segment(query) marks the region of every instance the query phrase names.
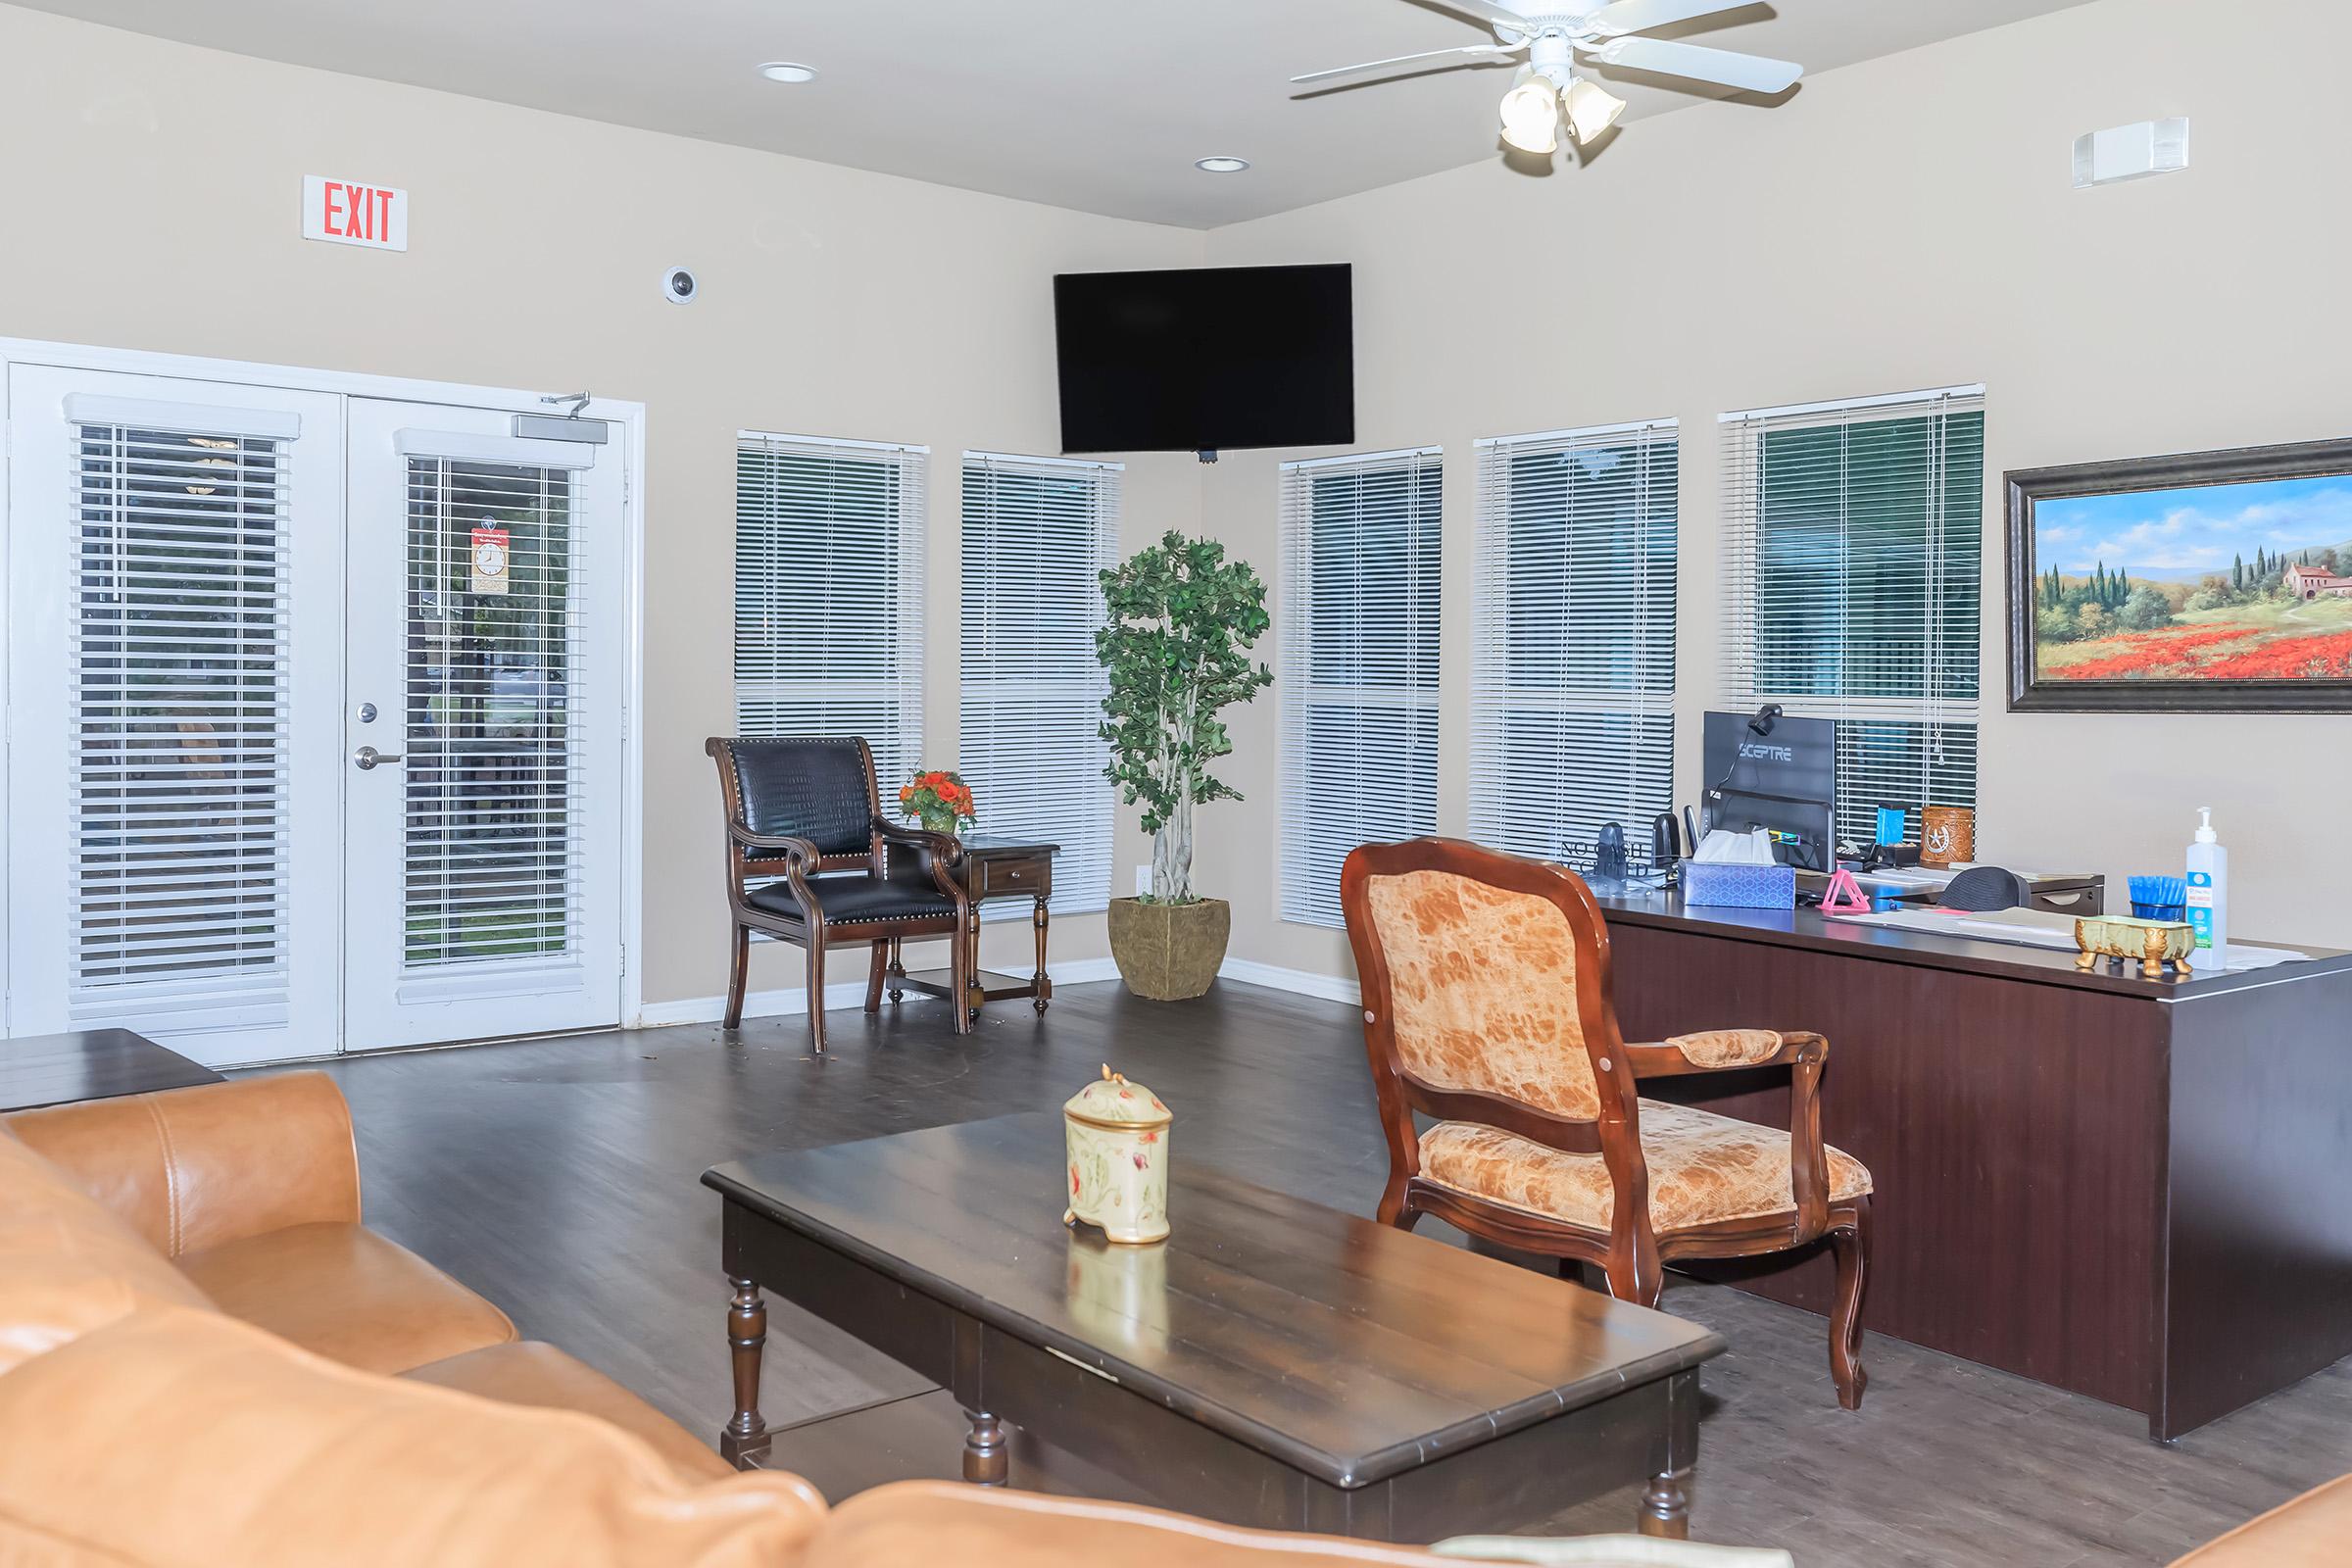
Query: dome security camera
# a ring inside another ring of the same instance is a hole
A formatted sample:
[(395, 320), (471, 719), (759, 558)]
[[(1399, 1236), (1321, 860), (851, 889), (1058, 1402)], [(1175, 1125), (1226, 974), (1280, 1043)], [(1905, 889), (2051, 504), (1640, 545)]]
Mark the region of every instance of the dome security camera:
[(662, 297), (671, 304), (684, 305), (694, 302), (699, 296), (700, 286), (698, 277), (690, 268), (675, 266), (663, 269), (660, 284)]

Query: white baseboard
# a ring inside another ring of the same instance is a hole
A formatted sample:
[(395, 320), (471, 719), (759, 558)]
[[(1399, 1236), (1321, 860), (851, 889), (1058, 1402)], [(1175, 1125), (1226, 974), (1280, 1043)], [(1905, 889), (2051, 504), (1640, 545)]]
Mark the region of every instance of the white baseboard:
[(1360, 988), (1356, 981), (1228, 956), (1219, 965), (1220, 977), (1331, 1001), (1353, 1006), (1360, 1003)]
[[(708, 996), (666, 1002), (645, 1003), (633, 1026), (646, 1028), (719, 1021), (724, 1015), (725, 997)], [(748, 1018), (806, 1014), (807, 1010), (807, 988), (747, 992), (743, 1014)], [(861, 981), (828, 984), (823, 992), (826, 1010), (862, 1006), (866, 985)]]
[[(648, 1028), (719, 1021), (724, 1015), (724, 996), (710, 996), (644, 1004), (632, 1027)], [(808, 1010), (806, 987), (750, 992), (745, 998), (745, 1018), (802, 1015)], [(1118, 973), (1113, 959), (1102, 957), (1049, 964), (1049, 976), (1056, 986), (1117, 979)], [(826, 985), (823, 1004), (828, 1011), (862, 1007), (866, 990), (863, 979)]]

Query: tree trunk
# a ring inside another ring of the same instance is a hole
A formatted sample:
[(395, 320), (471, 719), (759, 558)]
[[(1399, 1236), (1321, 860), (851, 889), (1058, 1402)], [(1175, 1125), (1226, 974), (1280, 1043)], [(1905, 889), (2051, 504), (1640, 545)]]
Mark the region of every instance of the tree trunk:
[(1154, 836), (1152, 882), (1153, 899), (1162, 903), (1188, 903), (1193, 897), (1190, 880), (1193, 852), (1193, 800), (1189, 772), (1179, 781), (1177, 800), (1168, 819)]

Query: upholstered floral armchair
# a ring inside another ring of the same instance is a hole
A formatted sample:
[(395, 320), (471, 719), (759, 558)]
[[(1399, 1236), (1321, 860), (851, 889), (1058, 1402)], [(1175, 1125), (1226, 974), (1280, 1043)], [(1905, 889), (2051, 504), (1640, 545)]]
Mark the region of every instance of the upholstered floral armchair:
[[(1654, 1306), (1662, 1290), (1664, 1264), (1683, 1257), (1745, 1257), (1830, 1240), (1838, 1271), (1829, 1354), (1840, 1404), (1857, 1407), (1867, 1380), (1858, 1359), (1872, 1177), (1856, 1158), (1821, 1142), (1817, 1093), (1829, 1046), (1819, 1035), (1727, 1028), (1647, 1045), (1623, 1042), (1611, 1003), (1608, 931), (1588, 888), (1569, 870), (1457, 841), (1427, 839), (1354, 850), (1343, 869), (1343, 903), (1361, 980), (1367, 1047), (1393, 1163), (1379, 1217), (1406, 1229), (1426, 1212), (1501, 1245), (1602, 1269), (1613, 1297)], [(1789, 1133), (1639, 1096), (1640, 1080), (1784, 1065), (1792, 1073)], [(1414, 1112), (1438, 1119), (1417, 1133)]]

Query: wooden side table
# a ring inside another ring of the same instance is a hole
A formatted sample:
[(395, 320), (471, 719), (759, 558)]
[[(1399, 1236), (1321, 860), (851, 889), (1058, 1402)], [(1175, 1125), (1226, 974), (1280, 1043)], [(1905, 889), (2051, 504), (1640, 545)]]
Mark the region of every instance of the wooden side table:
[[(960, 838), (962, 855), (956, 873), (965, 891), (969, 906), (964, 940), (970, 980), (964, 1001), (968, 1012), (975, 1016), (987, 1002), (1026, 997), (1041, 1014), (1050, 1004), (1053, 987), (1046, 971), (1053, 863), (1058, 845), (1025, 839), (973, 835)], [(980, 906), (990, 898), (1026, 897), (1032, 901), (1032, 922), (1035, 935), (1035, 971), (1029, 979), (982, 970), (979, 965)], [(888, 973), (889, 995), (895, 1003), (908, 990), (945, 999), (953, 998), (953, 977), (948, 970), (933, 970), (910, 974), (903, 966), (900, 943), (891, 943)]]

